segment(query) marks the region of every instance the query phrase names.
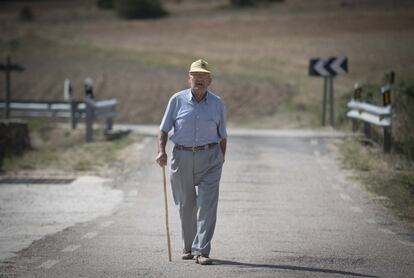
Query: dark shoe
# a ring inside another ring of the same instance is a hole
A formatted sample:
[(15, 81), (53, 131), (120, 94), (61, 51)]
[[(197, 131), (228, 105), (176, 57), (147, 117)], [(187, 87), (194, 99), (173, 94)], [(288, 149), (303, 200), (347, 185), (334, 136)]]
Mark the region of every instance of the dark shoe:
[(182, 256), (181, 254), (181, 259), (186, 260), (190, 260), (194, 258), (194, 255), (191, 254), (191, 252), (183, 251)]
[(196, 256), (196, 260), (195, 260), (197, 264), (204, 265), (211, 265), (213, 261), (208, 256), (198, 255), (200, 256)]

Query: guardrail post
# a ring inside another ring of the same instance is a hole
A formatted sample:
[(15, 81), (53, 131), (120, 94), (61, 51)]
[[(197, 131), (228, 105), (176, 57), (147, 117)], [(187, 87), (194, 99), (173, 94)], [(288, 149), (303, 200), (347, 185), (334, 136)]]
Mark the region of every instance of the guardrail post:
[(391, 104), (391, 86), (388, 84), (381, 87), (381, 91), (383, 100), (383, 106), (385, 107)]
[(358, 123), (356, 119), (352, 119), (352, 132), (356, 132), (357, 131), (359, 127)]
[(353, 131), (357, 129), (355, 121), (363, 121), (363, 132), (366, 138), (371, 139), (372, 137), (372, 129), (371, 125), (377, 126), (383, 128), (384, 136), (383, 135), (384, 152), (388, 154), (391, 150), (392, 138), (392, 120), (391, 97), (391, 83), (381, 87), (381, 90), (383, 102), (383, 106), (379, 106), (365, 102), (360, 101), (362, 90), (358, 84), (355, 84), (353, 98), (347, 105), (351, 110), (347, 113), (347, 117), (352, 118), (353, 127)]
[(70, 125), (72, 129), (76, 129), (77, 121), (77, 103), (72, 99), (71, 98), (69, 102), (70, 108), (70, 117), (69, 122), (70, 120)]
[(86, 142), (92, 142), (93, 140), (93, 130), (94, 112), (94, 104), (93, 100), (89, 98), (85, 98), (86, 110)]
[(76, 104), (74, 101), (72, 91), (73, 90), (72, 87), (71, 83), (69, 79), (66, 79), (64, 82), (64, 100), (69, 102), (69, 108), (70, 112), (69, 123), (72, 129), (75, 129), (76, 127), (77, 122), (76, 115)]
[(112, 130), (113, 124), (113, 118), (111, 117), (112, 118), (107, 118), (106, 121), (106, 129), (107, 131)]
[[(353, 96), (353, 100), (358, 101), (360, 101), (362, 96), (362, 86), (359, 85), (361, 84), (355, 83), (354, 88)], [(358, 130), (359, 126), (358, 121), (356, 119), (352, 119), (352, 131), (355, 132)]]
[[(384, 127), (384, 143), (383, 141), (384, 147), (384, 152), (388, 154), (391, 150), (392, 138), (392, 125), (389, 127)], [(388, 84), (382, 87), (381, 86), (381, 90), (383, 101), (383, 103), (384, 107), (392, 105), (391, 104), (391, 86)], [(392, 71), (390, 78), (390, 82), (394, 82), (394, 74)]]
[(369, 123), (365, 122), (362, 124), (364, 124), (363, 126), (364, 134), (366, 138), (371, 139), (371, 127)]
[(384, 146), (383, 146), (385, 154), (386, 153), (390, 153), (391, 149), (392, 142), (391, 127), (387, 128), (384, 128)]

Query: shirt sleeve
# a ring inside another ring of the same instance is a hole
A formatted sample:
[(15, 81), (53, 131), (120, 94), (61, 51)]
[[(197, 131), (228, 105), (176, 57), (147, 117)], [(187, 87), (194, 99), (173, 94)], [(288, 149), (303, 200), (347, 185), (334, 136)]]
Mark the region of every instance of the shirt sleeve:
[(175, 102), (175, 98), (173, 96), (169, 101), (163, 117), (162, 121), (160, 125), (160, 130), (161, 130), (168, 133), (172, 128), (173, 127), (174, 119)]
[(220, 102), (219, 109), (219, 117), (220, 117), (219, 121), (218, 130), (218, 134), (220, 139), (226, 139), (227, 137), (226, 123), (226, 119), (227, 115), (226, 114), (226, 110), (225, 106), (223, 102)]

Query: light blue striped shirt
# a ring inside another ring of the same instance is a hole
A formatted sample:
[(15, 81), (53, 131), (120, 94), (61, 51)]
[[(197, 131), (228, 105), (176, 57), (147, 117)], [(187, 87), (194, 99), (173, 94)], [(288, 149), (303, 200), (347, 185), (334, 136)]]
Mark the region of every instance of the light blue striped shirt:
[(208, 91), (206, 97), (199, 103), (192, 97), (191, 89), (187, 89), (174, 94), (169, 101), (160, 126), (160, 130), (168, 133), (174, 126), (174, 132), (170, 139), (173, 143), (189, 147), (200, 146), (212, 143), (218, 143), (223, 139), (227, 138), (226, 123), (226, 112), (224, 104), (220, 97)]

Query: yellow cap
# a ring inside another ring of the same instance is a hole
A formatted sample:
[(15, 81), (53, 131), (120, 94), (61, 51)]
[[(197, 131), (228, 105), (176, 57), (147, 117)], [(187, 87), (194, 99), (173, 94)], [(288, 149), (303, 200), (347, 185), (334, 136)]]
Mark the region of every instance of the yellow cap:
[(208, 66), (208, 64), (205, 60), (201, 59), (199, 59), (191, 64), (189, 72), (204, 72), (209, 73), (211, 72)]

